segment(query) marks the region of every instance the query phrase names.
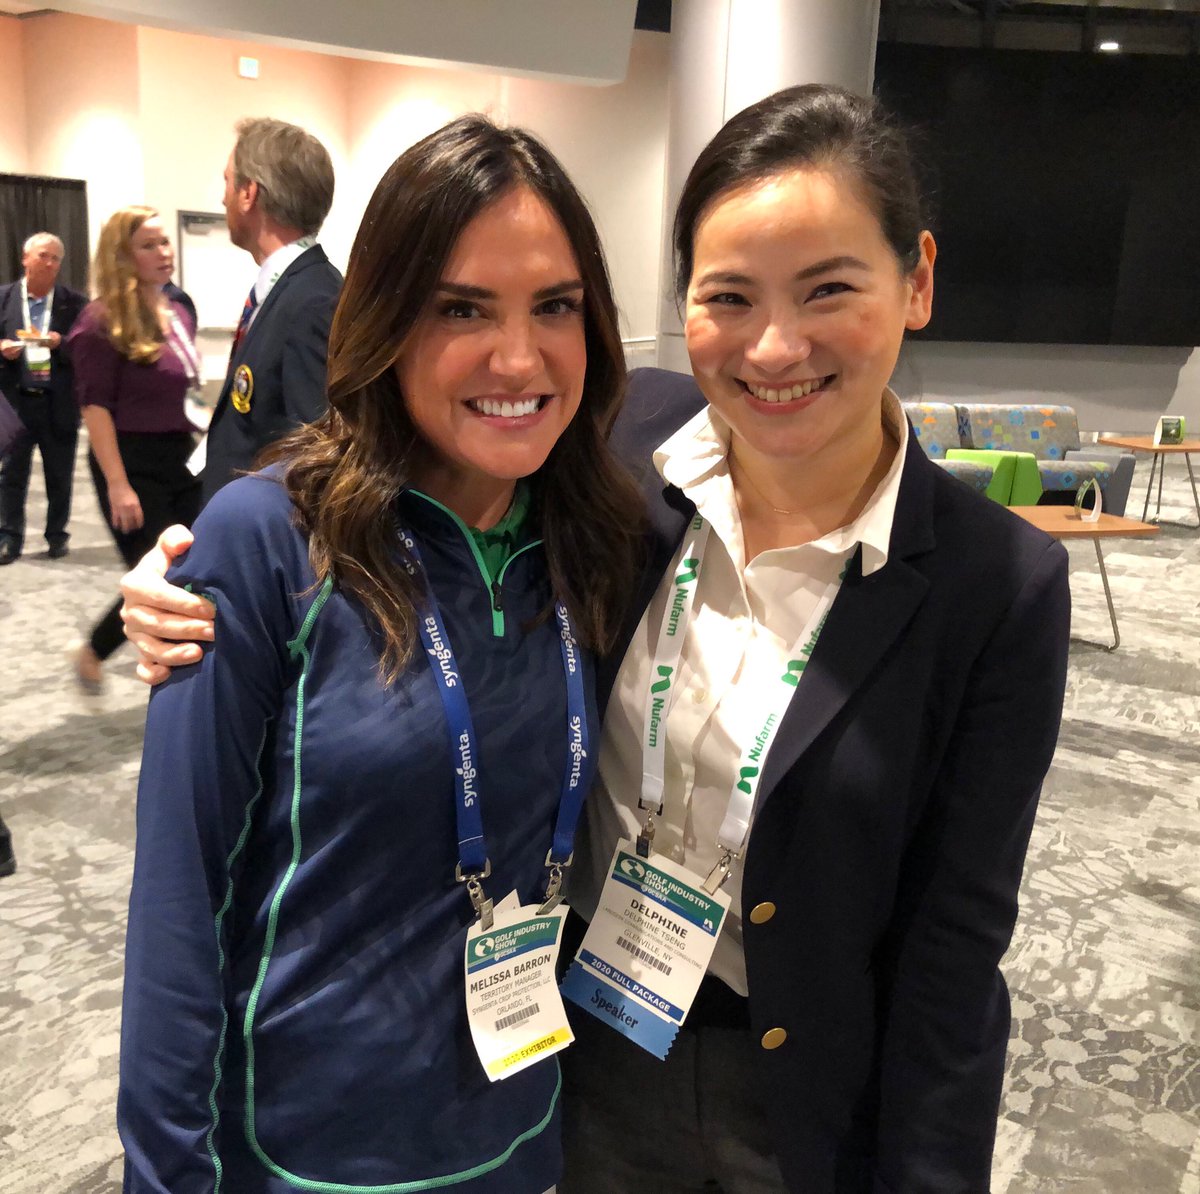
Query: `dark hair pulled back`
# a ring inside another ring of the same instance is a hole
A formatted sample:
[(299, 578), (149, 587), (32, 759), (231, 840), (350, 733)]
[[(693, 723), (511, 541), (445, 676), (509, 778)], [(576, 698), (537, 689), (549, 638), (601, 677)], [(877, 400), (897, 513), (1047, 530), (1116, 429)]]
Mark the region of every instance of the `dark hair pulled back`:
[(736, 114), (722, 127), (696, 159), (684, 185), (673, 225), (676, 296), (684, 302), (693, 267), (694, 239), (699, 222), (718, 198), (736, 189), (796, 168), (827, 168), (851, 178), (879, 220), (884, 235), (905, 273), (912, 272), (920, 259), (919, 236), (925, 226), (922, 196), (906, 134), (877, 101), (835, 86), (810, 83), (781, 90)]

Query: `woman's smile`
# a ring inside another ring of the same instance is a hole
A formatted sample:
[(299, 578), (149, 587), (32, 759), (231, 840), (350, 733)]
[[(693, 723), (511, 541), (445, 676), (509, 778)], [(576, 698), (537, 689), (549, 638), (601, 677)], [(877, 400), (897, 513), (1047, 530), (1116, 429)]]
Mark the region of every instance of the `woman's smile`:
[(543, 413), (554, 400), (554, 396), (547, 394), (514, 395), (499, 394), (468, 399), (466, 405), (475, 415), (493, 422), (496, 426), (522, 429), (533, 425), (535, 418)]
[(746, 394), (747, 400), (753, 407), (778, 408), (780, 412), (793, 411), (810, 404), (800, 401), (806, 399), (815, 400), (830, 390), (836, 382), (837, 374), (829, 374), (825, 376), (793, 381), (775, 381), (767, 383), (738, 379)]

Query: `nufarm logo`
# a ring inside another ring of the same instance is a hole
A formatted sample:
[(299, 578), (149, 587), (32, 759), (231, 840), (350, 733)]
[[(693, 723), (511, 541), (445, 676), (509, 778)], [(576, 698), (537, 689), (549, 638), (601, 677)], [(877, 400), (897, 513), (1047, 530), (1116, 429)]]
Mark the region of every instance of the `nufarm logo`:
[(687, 586), (697, 579), (698, 569), (700, 562), (700, 558), (688, 558), (681, 561), (681, 571), (673, 581), (676, 586), (666, 632), (667, 637), (673, 637), (677, 634), (687, 598)]
[[(650, 747), (657, 747), (658, 743), (660, 728), (665, 708), (666, 697), (662, 695), (653, 695), (651, 705), (648, 742)], [(671, 678), (674, 668), (666, 665), (656, 665), (659, 679), (652, 684), (650, 690), (651, 694), (662, 694), (668, 692), (671, 686)]]

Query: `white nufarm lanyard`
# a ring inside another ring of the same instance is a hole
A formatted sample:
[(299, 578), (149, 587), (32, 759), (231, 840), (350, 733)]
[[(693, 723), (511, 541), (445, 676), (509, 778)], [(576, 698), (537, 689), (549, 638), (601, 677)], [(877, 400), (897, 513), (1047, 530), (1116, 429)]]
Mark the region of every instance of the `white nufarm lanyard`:
[[(710, 526), (698, 513), (692, 521), (674, 567), (673, 591), (666, 602), (647, 687), (643, 738), (643, 783), (639, 805), (648, 815), (637, 845), (639, 853), (647, 857), (653, 841), (656, 817), (662, 814), (664, 786), (667, 723), (676, 692), (680, 657), (691, 618), (710, 533)], [(761, 774), (776, 733), (810, 658), (841, 583), (843, 572), (824, 589), (788, 655), (786, 670), (763, 696), (764, 711), (759, 731), (740, 753), (738, 773), (717, 839), (722, 854), (704, 885), (712, 893), (727, 879), (733, 858), (739, 855), (748, 839)]]
[(54, 288), (50, 289), (45, 297), (45, 306), (43, 311), (41, 328), (34, 328), (30, 308), (30, 304), (26, 279), (22, 278), (21, 282), (22, 310), (24, 326), (29, 329), (36, 330), (44, 336), (49, 333), (54, 293)]

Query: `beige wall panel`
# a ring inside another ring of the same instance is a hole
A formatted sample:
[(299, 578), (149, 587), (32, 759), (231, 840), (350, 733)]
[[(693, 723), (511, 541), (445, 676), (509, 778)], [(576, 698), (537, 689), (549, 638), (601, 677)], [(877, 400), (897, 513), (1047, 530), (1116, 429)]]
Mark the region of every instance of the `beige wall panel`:
[(0, 172), (23, 173), (28, 169), (27, 154), (27, 124), (25, 87), (23, 22), (13, 17), (0, 15), (0, 110), (5, 114), (0, 124)]

